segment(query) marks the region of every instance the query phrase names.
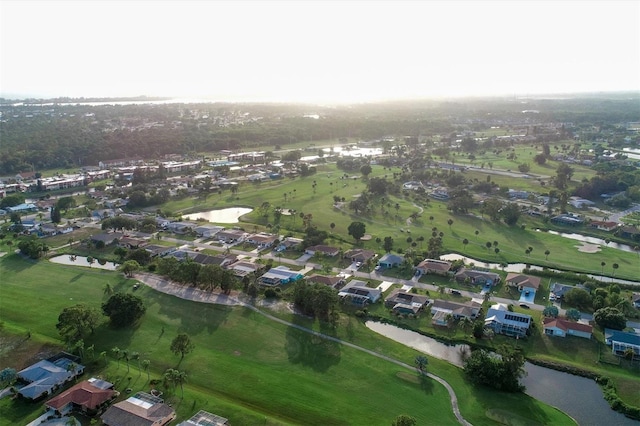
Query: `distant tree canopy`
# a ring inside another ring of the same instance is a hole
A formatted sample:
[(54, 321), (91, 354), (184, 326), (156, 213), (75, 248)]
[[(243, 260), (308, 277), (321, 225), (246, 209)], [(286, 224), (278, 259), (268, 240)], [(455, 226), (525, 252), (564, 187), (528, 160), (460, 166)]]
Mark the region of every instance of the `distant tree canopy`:
[(626, 326), (626, 318), (621, 311), (614, 307), (605, 307), (597, 310), (594, 314), (594, 320), (602, 329), (607, 328), (617, 330), (623, 330)]
[(102, 313), (97, 309), (84, 304), (77, 304), (63, 309), (58, 318), (58, 322), (55, 326), (65, 341), (70, 342), (74, 342), (87, 336), (94, 333), (104, 320)]
[(337, 291), (334, 289), (325, 285), (319, 284), (310, 285), (301, 280), (297, 282), (294, 286), (293, 294), (294, 304), (307, 315), (312, 315), (325, 322), (333, 322), (336, 318), (338, 302), (339, 300)]

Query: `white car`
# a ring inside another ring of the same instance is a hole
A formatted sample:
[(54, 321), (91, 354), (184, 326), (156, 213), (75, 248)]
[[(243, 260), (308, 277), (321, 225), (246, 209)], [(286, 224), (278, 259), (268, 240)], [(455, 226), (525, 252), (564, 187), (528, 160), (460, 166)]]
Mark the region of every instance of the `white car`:
[(357, 267), (355, 268), (358, 268), (362, 266), (362, 262), (356, 262), (355, 266)]

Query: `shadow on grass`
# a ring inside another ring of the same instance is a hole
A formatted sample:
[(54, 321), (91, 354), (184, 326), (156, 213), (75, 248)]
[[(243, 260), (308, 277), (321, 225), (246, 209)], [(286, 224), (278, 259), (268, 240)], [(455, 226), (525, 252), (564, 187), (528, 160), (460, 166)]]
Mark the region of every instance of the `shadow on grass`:
[[(318, 372), (326, 372), (330, 367), (339, 363), (341, 358), (341, 344), (292, 327), (288, 327), (286, 335), (285, 349), (290, 363), (295, 364), (300, 364), (309, 367)], [(325, 334), (332, 334), (333, 330), (323, 329), (320, 331)], [(291, 320), (294, 324), (298, 323), (295, 317)], [(299, 325), (305, 326), (308, 324), (304, 323)]]

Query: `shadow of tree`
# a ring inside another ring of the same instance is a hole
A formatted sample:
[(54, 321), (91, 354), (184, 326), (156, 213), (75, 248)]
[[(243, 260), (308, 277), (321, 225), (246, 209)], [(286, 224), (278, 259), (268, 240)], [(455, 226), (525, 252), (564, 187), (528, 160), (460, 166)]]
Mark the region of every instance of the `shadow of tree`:
[[(330, 367), (339, 363), (341, 358), (341, 344), (298, 329), (294, 327), (288, 327), (286, 335), (285, 349), (287, 353), (289, 362), (293, 364), (300, 364), (309, 367), (318, 372), (326, 372)], [(297, 323), (294, 317), (293, 323)]]

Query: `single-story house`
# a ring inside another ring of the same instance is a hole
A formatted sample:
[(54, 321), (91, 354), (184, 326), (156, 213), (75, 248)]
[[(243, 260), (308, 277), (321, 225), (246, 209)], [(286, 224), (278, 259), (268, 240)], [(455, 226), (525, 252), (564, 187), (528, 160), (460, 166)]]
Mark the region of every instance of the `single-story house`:
[(587, 289), (583, 285), (579, 284), (575, 286), (568, 285), (555, 282), (550, 286), (550, 299), (552, 295), (556, 299), (562, 299), (565, 293), (574, 288), (579, 288), (585, 290)]
[(59, 415), (64, 415), (72, 411), (80, 411), (92, 415), (109, 403), (113, 398), (117, 397), (117, 392), (113, 388), (113, 384), (96, 378), (83, 381), (71, 387), (45, 403), (46, 407), (54, 411)]
[(311, 255), (315, 255), (316, 253), (320, 253), (325, 256), (334, 257), (339, 254), (340, 250), (339, 248), (325, 245), (317, 245), (313, 246), (305, 248), (305, 253)]
[(147, 245), (143, 248), (150, 253), (151, 253), (152, 257), (159, 256), (163, 256), (167, 255), (176, 250), (176, 248), (175, 247), (171, 247), (158, 245)]
[(287, 267), (283, 266), (276, 266), (278, 267), (272, 268), (261, 276), (259, 280), (261, 284), (268, 286), (275, 286), (289, 283), (294, 282), (303, 278), (303, 276), (299, 271), (295, 271), (291, 270)]
[(392, 309), (396, 312), (405, 314), (409, 313), (418, 314), (430, 302), (427, 296), (409, 293), (401, 290), (394, 290), (385, 300), (385, 306)]
[(404, 261), (403, 257), (395, 254), (387, 253), (381, 257), (378, 262), (378, 265), (385, 268), (391, 268), (402, 265)]
[(503, 334), (508, 336), (525, 337), (531, 324), (531, 316), (514, 312), (510, 312), (505, 304), (497, 303), (488, 310), (485, 317), (485, 326), (490, 328), (497, 334)]
[(276, 248), (276, 251), (280, 252), (291, 248), (294, 248), (300, 245), (303, 241), (302, 239), (293, 237), (285, 237)]
[(631, 349), (634, 354), (634, 358), (640, 358), (640, 335), (638, 334), (609, 329), (605, 329), (605, 342), (607, 345), (612, 347), (612, 353), (618, 355), (623, 355), (627, 349)]
[(589, 200), (574, 196), (573, 196), (569, 198), (569, 204), (578, 209), (583, 209), (581, 208), (589, 207), (595, 205), (595, 203)]
[(352, 304), (360, 306), (365, 306), (369, 304), (376, 303), (380, 298), (382, 294), (382, 291), (376, 288), (367, 287), (365, 282), (357, 280), (351, 280), (346, 286), (342, 288), (338, 294), (343, 300), (350, 300)]
[(561, 225), (576, 226), (583, 224), (584, 220), (577, 216), (572, 214), (560, 214), (562, 215), (555, 216), (551, 218), (551, 222), (555, 224)]
[(600, 230), (609, 231), (609, 232), (614, 230), (618, 227), (618, 223), (617, 222), (609, 221), (591, 221), (590, 224), (591, 227), (595, 228)]
[(220, 416), (211, 413), (206, 411), (201, 410), (193, 416), (191, 418), (180, 423), (176, 426), (229, 426), (229, 420)]
[(210, 225), (200, 225), (202, 226), (197, 226), (194, 230), (197, 236), (200, 237), (208, 238), (212, 238), (218, 233), (223, 230), (224, 230), (224, 228), (220, 226)]
[(37, 210), (37, 206), (35, 204), (31, 203), (23, 203), (15, 206), (7, 207), (5, 207), (5, 210), (9, 213), (20, 213), (24, 212), (35, 211)]
[(446, 261), (439, 260), (433, 259), (425, 259), (414, 268), (421, 273), (419, 274), (433, 274), (442, 275), (446, 276), (451, 268), (451, 263)]
[(262, 265), (251, 262), (245, 261), (238, 261), (229, 265), (226, 269), (232, 270), (235, 276), (239, 277), (243, 277), (249, 274), (254, 273), (262, 269), (263, 267)]
[(508, 274), (505, 280), (506, 284), (511, 287), (516, 287), (520, 292), (529, 290), (532, 291), (537, 291), (539, 287), (541, 282), (541, 278), (518, 273), (508, 273)]
[(433, 315), (432, 322), (435, 325), (448, 325), (449, 317), (453, 319), (463, 319), (461, 318), (475, 319), (479, 312), (481, 307), (481, 304), (472, 301), (463, 303), (441, 300), (435, 300), (431, 306), (431, 314)]
[(500, 280), (500, 275), (496, 273), (471, 269), (461, 268), (454, 276), (457, 281), (462, 282), (469, 278), (471, 284), (489, 284), (493, 285), (497, 284)]
[(345, 282), (344, 277), (340, 276), (327, 276), (315, 274), (306, 278), (307, 283), (316, 283), (326, 285), (333, 288), (336, 288), (340, 286)]
[(544, 335), (553, 336), (565, 337), (569, 335), (590, 339), (592, 336), (592, 326), (590, 325), (567, 320), (559, 318), (545, 318), (543, 321)]
[(187, 222), (171, 222), (167, 225), (167, 229), (172, 232), (178, 234), (185, 234), (194, 229), (199, 226), (198, 225), (193, 223)]
[(228, 244), (238, 242), (242, 242), (247, 235), (244, 231), (236, 229), (226, 229), (217, 233), (215, 236), (220, 242)]
[(90, 240), (94, 243), (101, 241), (106, 245), (110, 245), (116, 243), (120, 239), (124, 237), (123, 233), (114, 232), (112, 233), (103, 233), (91, 235)]
[(640, 229), (634, 226), (622, 226), (619, 231), (622, 238), (630, 238), (634, 239), (640, 237)]
[(145, 246), (148, 242), (147, 240), (143, 239), (127, 237), (126, 236), (119, 239), (118, 243), (121, 247), (125, 247), (131, 249), (136, 249)]
[(79, 358), (66, 353), (60, 353), (53, 357), (38, 362), (18, 372), (17, 375), (18, 379), (28, 384), (19, 389), (18, 393), (25, 398), (34, 400), (52, 393), (66, 383), (84, 372), (84, 366), (77, 363)]
[(110, 426), (164, 426), (177, 417), (175, 411), (160, 398), (154, 396), (143, 392), (139, 392), (134, 396), (130, 397), (126, 400), (117, 403), (108, 408), (100, 418), (105, 425)]
[(257, 233), (259, 234), (254, 234), (247, 237), (246, 242), (250, 244), (255, 245), (259, 248), (267, 248), (272, 246), (279, 237), (278, 235), (263, 233)]
[(361, 249), (352, 249), (344, 253), (344, 258), (349, 258), (353, 262), (365, 262), (370, 259), (374, 258), (376, 255), (375, 251), (371, 250)]

